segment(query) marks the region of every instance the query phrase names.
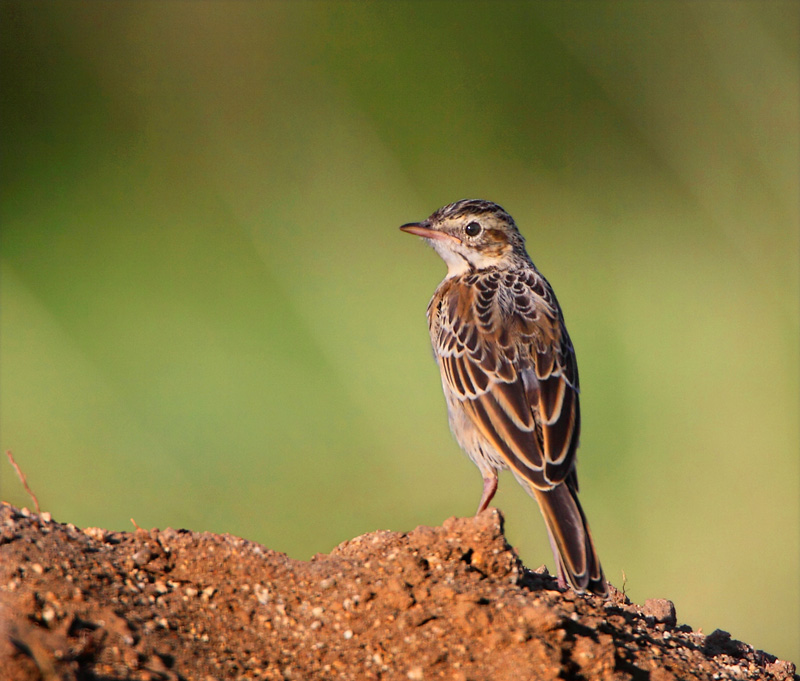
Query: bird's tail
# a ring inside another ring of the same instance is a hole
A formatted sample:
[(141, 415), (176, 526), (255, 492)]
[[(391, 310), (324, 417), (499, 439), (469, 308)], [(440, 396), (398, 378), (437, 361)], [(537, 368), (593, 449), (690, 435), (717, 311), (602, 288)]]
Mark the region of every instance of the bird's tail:
[(608, 596), (608, 590), (600, 562), (595, 550), (590, 530), (576, 493), (568, 483), (562, 483), (549, 490), (532, 489), (545, 521), (557, 566), (559, 582), (563, 582), (565, 576), (577, 591), (587, 590), (598, 595)]

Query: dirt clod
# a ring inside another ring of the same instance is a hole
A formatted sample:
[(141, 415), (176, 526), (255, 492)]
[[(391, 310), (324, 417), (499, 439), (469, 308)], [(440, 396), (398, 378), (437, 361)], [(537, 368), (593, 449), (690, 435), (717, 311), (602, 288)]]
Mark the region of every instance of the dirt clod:
[(555, 580), (544, 571), (527, 571), (504, 538), (501, 513), (492, 508), (475, 518), (450, 518), (440, 527), (420, 527), (408, 533), (378, 531), (345, 542), (327, 554), (304, 563), (240, 538), (181, 530), (114, 532), (92, 528), (82, 531), (3, 504), (0, 508), (0, 668), (8, 681), (103, 679), (149, 680), (214, 679), (594, 679), (607, 680), (734, 679), (799, 680), (792, 666), (718, 631), (706, 637), (676, 623), (674, 606), (667, 600), (649, 600), (640, 608), (614, 589), (608, 601), (558, 590)]
[(663, 623), (673, 627), (677, 624), (677, 619), (675, 607), (672, 601), (664, 599), (647, 599), (642, 608), (642, 612), (646, 617), (650, 617), (657, 623)]

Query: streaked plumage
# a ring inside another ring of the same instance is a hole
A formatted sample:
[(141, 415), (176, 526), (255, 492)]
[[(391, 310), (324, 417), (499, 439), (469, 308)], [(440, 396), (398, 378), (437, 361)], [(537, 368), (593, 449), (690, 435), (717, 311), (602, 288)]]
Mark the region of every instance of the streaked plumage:
[(575, 465), (580, 427), (578, 370), (575, 355), (558, 302), (549, 284), (534, 266), (525, 249), (524, 241), (510, 215), (493, 202), (465, 200), (443, 207), (423, 222), (404, 225), (400, 229), (423, 237), (446, 262), (449, 271), (428, 305), (427, 316), (433, 349), (440, 371), (452, 430), (458, 442), (480, 470), (485, 483), (478, 514), (487, 507), (497, 489), (497, 471), (508, 468), (538, 502), (548, 529), (561, 585), (566, 577), (575, 588), (605, 595), (607, 588), (585, 517), (577, 497), (578, 486)]

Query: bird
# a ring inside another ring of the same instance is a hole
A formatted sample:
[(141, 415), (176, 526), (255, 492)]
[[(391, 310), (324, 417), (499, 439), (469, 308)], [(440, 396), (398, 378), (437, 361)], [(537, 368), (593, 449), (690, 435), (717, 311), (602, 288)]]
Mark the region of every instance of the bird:
[(608, 596), (608, 589), (585, 514), (578, 499), (576, 456), (580, 432), (579, 379), (575, 352), (553, 289), (526, 252), (525, 241), (511, 215), (494, 202), (466, 198), (440, 208), (423, 221), (401, 225), (401, 231), (422, 237), (446, 263), (448, 270), (427, 306), (427, 318), (434, 355), (440, 370), (451, 430), (460, 446), (479, 469), (483, 479), (483, 490), (476, 516), (487, 508), (498, 487), (498, 472), (507, 469), (537, 502), (544, 519), (557, 568), (557, 582), (562, 591), (569, 583), (576, 592)]

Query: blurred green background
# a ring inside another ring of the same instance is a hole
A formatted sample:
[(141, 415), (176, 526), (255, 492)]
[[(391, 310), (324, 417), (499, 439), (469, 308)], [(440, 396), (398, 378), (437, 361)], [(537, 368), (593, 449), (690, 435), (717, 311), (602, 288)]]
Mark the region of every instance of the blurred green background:
[[(798, 3), (230, 2), (2, 2), (2, 7), (2, 273), (0, 444), (15, 453), (40, 501), (59, 521), (121, 529), (169, 526), (238, 534), (303, 559), (378, 527), (401, 530), (473, 513), (481, 492), (480, 475), (452, 441), (424, 319), (425, 306), (446, 269), (434, 253), (396, 228), (460, 197), (496, 200), (517, 218), (534, 260), (557, 290), (577, 350), (583, 387), (582, 496), (609, 579), (638, 602), (662, 596), (674, 599), (680, 620), (709, 633), (717, 627), (783, 658), (800, 661), (798, 362), (798, 109)], [(506, 514), (508, 535), (530, 567), (553, 562), (537, 508), (510, 476), (504, 476), (495, 502)], [(8, 463), (1, 461), (2, 499), (31, 506)]]

